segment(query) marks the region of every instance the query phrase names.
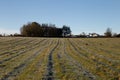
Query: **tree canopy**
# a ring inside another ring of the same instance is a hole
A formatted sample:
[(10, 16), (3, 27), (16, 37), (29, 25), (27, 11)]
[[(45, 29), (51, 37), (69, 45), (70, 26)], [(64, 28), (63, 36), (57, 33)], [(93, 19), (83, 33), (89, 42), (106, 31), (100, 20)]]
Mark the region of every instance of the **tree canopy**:
[(28, 37), (62, 37), (64, 33), (64, 36), (66, 36), (70, 34), (71, 34), (71, 32), (70, 27), (66, 26), (63, 26), (63, 28), (58, 28), (54, 25), (56, 24), (40, 24), (36, 22), (33, 22), (26, 24), (22, 26), (20, 30), (21, 34), (22, 35)]

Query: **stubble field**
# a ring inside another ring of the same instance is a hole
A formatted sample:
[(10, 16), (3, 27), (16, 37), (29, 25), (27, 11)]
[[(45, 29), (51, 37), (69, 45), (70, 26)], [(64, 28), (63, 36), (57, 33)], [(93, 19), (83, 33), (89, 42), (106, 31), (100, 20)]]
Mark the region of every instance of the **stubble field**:
[(120, 80), (120, 38), (39, 38), (11, 37), (1, 37), (0, 40), (0, 80)]

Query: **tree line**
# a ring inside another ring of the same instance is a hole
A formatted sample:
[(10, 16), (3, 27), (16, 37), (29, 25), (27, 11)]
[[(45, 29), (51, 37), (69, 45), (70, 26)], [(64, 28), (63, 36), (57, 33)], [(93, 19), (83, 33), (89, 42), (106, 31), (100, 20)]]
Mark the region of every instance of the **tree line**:
[[(71, 30), (69, 26), (63, 25), (63, 27), (61, 28), (56, 27), (55, 24), (40, 24), (36, 22), (32, 22), (28, 23), (22, 26), (20, 30), (22, 36), (29, 37), (72, 37), (75, 35), (71, 35)], [(85, 37), (83, 38), (88, 37), (104, 37), (102, 38), (107, 37), (120, 37), (120, 34), (114, 33), (112, 33), (112, 29), (111, 28), (107, 28), (104, 34), (105, 35), (100, 35), (96, 33), (89, 33), (87, 36), (84, 31), (82, 34), (74, 36), (77, 37)], [(15, 34), (14, 36), (20, 36), (16, 34)]]
[(120, 37), (120, 32), (119, 34), (115, 33), (113, 33), (111, 28), (107, 28), (105, 32), (104, 31), (104, 35), (100, 35), (96, 33), (91, 33), (87, 34), (84, 32), (80, 33), (82, 34), (76, 35), (72, 35), (71, 32), (72, 32), (69, 26), (63, 25), (62, 28), (59, 28), (54, 25), (56, 24), (43, 24), (45, 23), (41, 24), (40, 24), (36, 22), (30, 22), (28, 23), (23, 25), (20, 29), (20, 34), (16, 34), (18, 33), (8, 35), (4, 34), (2, 34), (4, 35), (0, 34), (0, 37), (8, 36), (17, 37), (80, 37), (84, 38), (88, 37), (86, 38), (98, 37), (102, 38), (111, 37)]
[(58, 28), (54, 25), (56, 24), (40, 24), (36, 22), (33, 22), (26, 24), (22, 26), (20, 30), (21, 34), (22, 35), (26, 37), (58, 37), (69, 36), (71, 34), (71, 30), (69, 26), (63, 25), (63, 27), (62, 28)]
[(107, 28), (105, 32), (104, 31), (104, 35), (100, 35), (100, 34), (94, 32), (92, 33), (87, 34), (84, 32), (82, 32), (82, 33), (78, 35), (74, 35), (74, 37), (89, 38), (111, 38), (120, 37), (120, 32), (119, 34), (115, 33), (113, 33), (111, 28)]

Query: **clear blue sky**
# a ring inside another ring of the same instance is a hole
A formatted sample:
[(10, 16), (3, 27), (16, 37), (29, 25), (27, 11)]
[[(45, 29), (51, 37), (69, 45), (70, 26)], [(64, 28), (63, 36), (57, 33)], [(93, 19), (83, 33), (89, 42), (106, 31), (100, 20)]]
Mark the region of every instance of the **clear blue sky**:
[(66, 25), (70, 26), (73, 34), (79, 34), (83, 32), (89, 33), (90, 32), (95, 32), (101, 34), (102, 34), (107, 30), (105, 29), (109, 27), (113, 29), (111, 30), (114, 32), (120, 33), (120, 0), (0, 0), (0, 33), (15, 33), (15, 32), (19, 33), (20, 27), (24, 24), (28, 23), (29, 22), (35, 21), (39, 23), (52, 23), (59, 27), (62, 27), (62, 25)]

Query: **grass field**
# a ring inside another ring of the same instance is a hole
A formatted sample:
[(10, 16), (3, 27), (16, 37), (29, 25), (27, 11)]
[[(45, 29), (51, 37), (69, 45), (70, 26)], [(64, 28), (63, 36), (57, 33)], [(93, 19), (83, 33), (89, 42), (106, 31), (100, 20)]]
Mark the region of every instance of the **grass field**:
[(0, 80), (120, 80), (120, 38), (31, 38), (11, 37), (1, 37), (0, 40)]

